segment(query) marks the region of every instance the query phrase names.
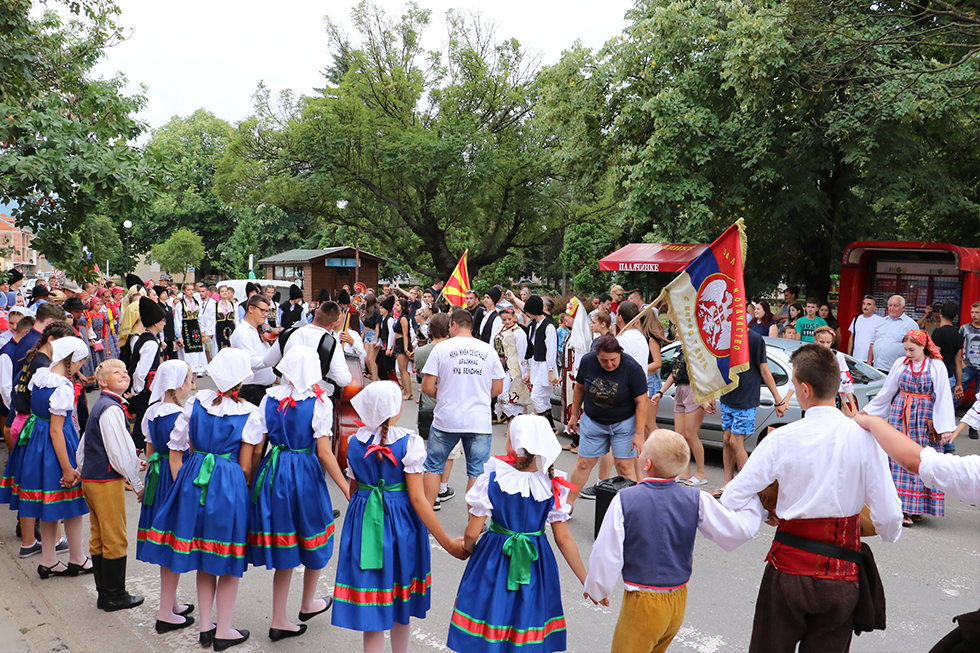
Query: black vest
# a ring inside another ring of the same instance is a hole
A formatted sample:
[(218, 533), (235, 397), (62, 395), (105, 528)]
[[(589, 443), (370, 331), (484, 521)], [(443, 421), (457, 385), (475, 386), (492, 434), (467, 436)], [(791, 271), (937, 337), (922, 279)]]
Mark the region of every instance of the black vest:
[(13, 388), (12, 397), (16, 413), (23, 414), (29, 414), (32, 412), (31, 407), (31, 401), (32, 393), (29, 387), (30, 382), (37, 370), (43, 367), (48, 367), (52, 364), (50, 359), (45, 353), (37, 352), (34, 357), (30, 362), (25, 362), (17, 378), (17, 382)]
[(112, 468), (108, 458), (101, 429), (100, 420), (102, 414), (108, 409), (114, 406), (121, 406), (120, 398), (103, 391), (90, 412), (84, 434), (84, 463), (79, 472), (85, 481), (102, 481), (118, 479), (123, 477)]
[(284, 329), (287, 329), (301, 320), (303, 308), (301, 303), (297, 304), (294, 307), (288, 300), (279, 306), (282, 311), (282, 322), (280, 326)]
[(546, 343), (547, 331), (549, 329), (556, 330), (554, 324), (550, 317), (546, 315), (539, 323), (533, 321), (529, 326), (528, 333), (529, 345), (526, 350), (525, 359), (532, 359), (538, 362), (544, 362), (547, 357), (547, 347)]
[(142, 348), (145, 343), (150, 341), (154, 342), (157, 346), (151, 366), (145, 382), (143, 392), (149, 393), (152, 379), (161, 362), (161, 353), (159, 341), (153, 333), (145, 330), (136, 340), (131, 353), (130, 364), (128, 371), (131, 379), (129, 389), (132, 390), (133, 385), (135, 378), (135, 372), (140, 360), (140, 353)]
[(493, 325), (498, 316), (496, 310), (486, 314), (483, 319), (483, 327), (479, 338), (486, 343), (491, 344), (492, 331)]

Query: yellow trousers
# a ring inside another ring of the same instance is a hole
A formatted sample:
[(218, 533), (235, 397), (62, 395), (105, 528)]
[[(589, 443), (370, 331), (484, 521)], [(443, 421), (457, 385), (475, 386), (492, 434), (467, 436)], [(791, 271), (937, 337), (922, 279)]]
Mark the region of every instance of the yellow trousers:
[(128, 547), (124, 478), (105, 482), (82, 482), (83, 494), (90, 511), (91, 534), (90, 539), (90, 555), (101, 555), (107, 559), (118, 559), (127, 555)]
[(625, 591), (621, 612), (616, 627), (612, 644), (612, 653), (660, 653), (665, 652), (682, 624), (686, 607), (687, 585), (679, 589), (669, 592)]

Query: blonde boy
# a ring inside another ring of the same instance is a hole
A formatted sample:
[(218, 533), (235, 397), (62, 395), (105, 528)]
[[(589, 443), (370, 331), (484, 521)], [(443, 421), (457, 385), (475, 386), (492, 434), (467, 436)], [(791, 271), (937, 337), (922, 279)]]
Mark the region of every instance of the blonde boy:
[(612, 645), (616, 653), (658, 653), (666, 650), (683, 622), (688, 584), (692, 569), (695, 534), (699, 530), (710, 540), (729, 551), (751, 538), (761, 525), (763, 505), (758, 501), (737, 512), (727, 510), (707, 494), (691, 487), (676, 483), (675, 478), (689, 465), (690, 451), (684, 437), (673, 431), (658, 428), (649, 435), (639, 455), (639, 464), (645, 477), (639, 484), (618, 493), (609, 506), (589, 560), (589, 571), (585, 586), (585, 597), (605, 605), (621, 573), (625, 586), (625, 594)]
[(108, 612), (135, 607), (143, 603), (143, 597), (130, 595), (125, 587), (128, 542), (125, 501), (125, 481), (130, 482), (140, 501), (143, 493), (143, 483), (140, 477), (140, 464), (129, 432), (123, 394), (129, 386), (130, 378), (124, 365), (119, 359), (111, 359), (99, 364), (95, 373), (101, 392), (90, 413), (86, 428), (77, 450), (77, 466), (82, 479), (82, 490), (90, 511), (90, 550), (98, 595), (98, 607)]

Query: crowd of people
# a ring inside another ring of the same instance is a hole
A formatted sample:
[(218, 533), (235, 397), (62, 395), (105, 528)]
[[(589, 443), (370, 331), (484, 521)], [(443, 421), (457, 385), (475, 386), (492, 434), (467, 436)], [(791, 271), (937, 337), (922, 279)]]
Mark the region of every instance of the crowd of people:
[[(980, 303), (971, 307), (972, 322), (956, 329), (957, 305), (942, 305), (932, 335), (906, 316), (902, 297), (891, 297), (881, 317), (869, 296), (850, 327), (849, 353), (887, 374), (882, 391), (862, 409), (857, 405), (831, 306), (789, 288), (775, 314), (765, 299), (747, 307), (749, 363), (736, 389), (717, 400), (724, 431), (724, 484), (708, 494), (700, 425), (716, 403), (697, 404), (680, 347), (663, 375), (661, 348), (673, 341), (673, 316), (650, 306), (643, 292), (619, 287), (580, 302), (588, 314), (592, 350), (572, 361), (573, 309), (554, 297), (495, 287), (467, 293), (463, 308), (446, 305), (439, 282), (425, 289), (392, 285), (321, 290), (309, 305), (295, 284), (283, 298), (272, 285), (249, 282), (239, 298), (231, 285), (146, 283), (130, 274), (125, 285), (35, 285), (25, 298), (16, 270), (0, 286), (7, 327), (0, 339), (0, 392), (6, 412), (7, 461), (0, 486), (0, 500), (18, 512), (22, 558), (40, 554), (39, 578), (94, 574), (99, 610), (135, 608), (145, 600), (126, 591), (128, 541), (126, 491), (141, 501), (135, 556), (160, 568), (160, 594), (155, 630), (161, 634), (199, 624), (199, 642), (219, 652), (249, 639), (249, 631), (232, 626), (239, 581), (250, 565), (274, 569), (271, 641), (303, 635), (311, 619), (333, 607), (332, 624), (362, 632), (364, 651), (382, 651), (388, 630), (393, 651), (407, 651), (410, 618), (424, 618), (431, 604), (430, 534), (449, 554), (467, 561), (450, 622), (448, 647), (457, 651), (560, 651), (567, 647), (557, 563), (545, 527), (590, 600), (606, 603), (620, 575), (626, 589), (613, 651), (665, 651), (682, 623), (696, 531), (730, 551), (755, 536), (764, 518), (779, 526), (760, 589), (750, 651), (786, 650), (818, 641), (823, 650), (847, 650), (856, 621), (861, 508), (883, 540), (894, 542), (905, 527), (944, 513), (944, 491), (976, 502), (980, 497), (980, 463), (942, 454), (960, 432), (980, 426), (980, 400), (957, 427), (953, 403), (980, 375)], [(638, 483), (614, 496), (586, 566), (568, 526), (576, 500), (596, 498), (588, 479), (597, 465), (600, 480), (616, 474)], [(772, 433), (749, 456), (743, 440), (754, 433), (763, 383), (781, 416), (794, 395), (804, 418)], [(456, 494), (448, 484), (453, 461), (464, 456), (469, 523), (456, 539), (447, 533), (435, 513)], [(803, 340), (792, 354), (793, 378), (782, 397), (767, 363), (765, 336)], [(333, 596), (316, 596), (320, 575), (333, 555), (336, 518), (327, 477), (346, 499)], [(292, 571), (305, 567), (298, 625), (286, 613)], [(553, 419), (552, 394), (570, 373), (573, 393), (564, 419)], [(177, 600), (180, 573), (197, 573), (197, 606)], [(674, 389), (674, 430), (657, 429), (657, 406)], [(490, 457), (493, 423), (507, 423), (506, 456)], [(405, 402), (419, 402), (416, 430), (399, 424)], [(570, 474), (553, 468), (563, 448), (578, 456)], [(758, 495), (779, 479), (778, 505), (765, 508)], [(349, 404), (358, 424), (342, 433), (341, 414)], [(91, 522), (88, 553), (82, 547), (85, 514)], [(362, 375), (368, 383), (349, 400), (348, 391)], [(204, 374), (215, 386), (191, 395)], [(89, 409), (85, 389), (100, 391)]]

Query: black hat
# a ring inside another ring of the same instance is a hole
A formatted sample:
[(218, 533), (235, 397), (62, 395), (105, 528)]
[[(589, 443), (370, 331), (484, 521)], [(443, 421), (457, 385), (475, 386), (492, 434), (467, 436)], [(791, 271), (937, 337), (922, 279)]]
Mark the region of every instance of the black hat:
[(492, 300), (496, 304), (499, 302), (502, 296), (502, 291), (500, 286), (492, 286), (486, 293)]
[(134, 274), (129, 273), (126, 277), (126, 289), (134, 287), (132, 286), (137, 286), (142, 287), (144, 284), (140, 278)]
[(383, 299), (379, 303), (379, 305), (390, 313), (394, 309), (395, 299), (393, 295), (389, 295)]
[(166, 319), (166, 315), (158, 303), (146, 297), (140, 297), (139, 308), (140, 319), (144, 327), (148, 328)]
[(276, 291), (273, 296), (273, 302), (277, 304), (279, 304), (281, 299), (281, 293), (278, 291)]
[(289, 289), (289, 299), (292, 300), (299, 299), (303, 299), (303, 292), (296, 284), (292, 284)]
[(246, 283), (245, 289), (246, 297), (250, 296), (254, 292), (259, 292), (259, 287), (255, 284), (250, 281)]
[(319, 303), (330, 301), (330, 292), (326, 289), (321, 289), (318, 294), (317, 301)]
[(69, 311), (74, 310), (85, 311), (85, 306), (81, 299), (77, 297), (71, 297), (66, 300), (63, 306), (64, 310)]
[(42, 285), (38, 284), (33, 287), (31, 295), (31, 298), (35, 299), (50, 296), (50, 293), (46, 287)]
[(536, 295), (531, 295), (525, 303), (524, 308), (524, 312), (532, 316), (539, 316), (544, 314), (544, 307), (542, 298)]
[(20, 281), (24, 278), (23, 274), (15, 268), (9, 271), (9, 275), (7, 283), (12, 285)]
[(346, 290), (342, 289), (338, 292), (337, 302), (342, 305), (350, 305), (351, 301), (350, 294)]

